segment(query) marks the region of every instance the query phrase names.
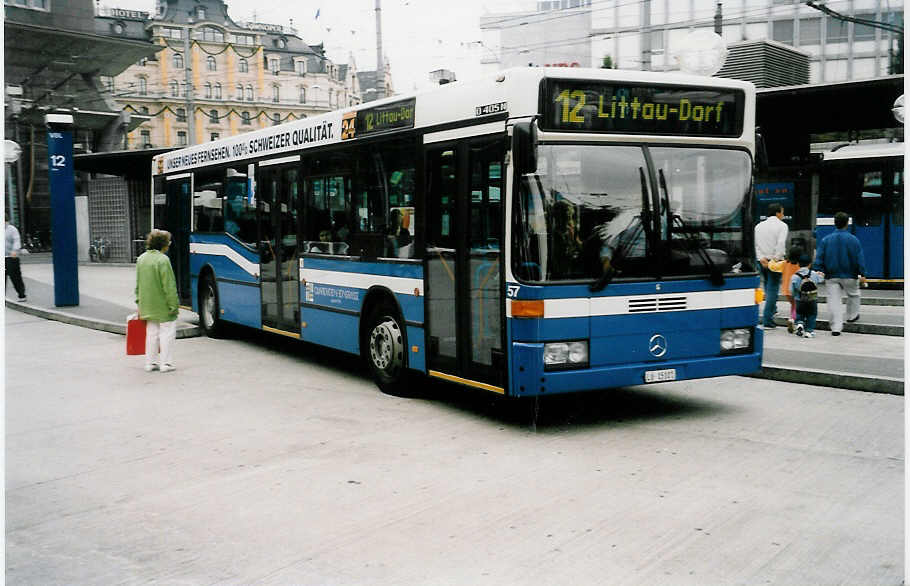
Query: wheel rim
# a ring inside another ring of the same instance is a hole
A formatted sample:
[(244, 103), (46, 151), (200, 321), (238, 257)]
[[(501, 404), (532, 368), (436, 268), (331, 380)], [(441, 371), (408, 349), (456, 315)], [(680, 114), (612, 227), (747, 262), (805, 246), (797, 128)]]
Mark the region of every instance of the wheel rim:
[(203, 321), (206, 329), (210, 329), (213, 327), (215, 320), (215, 297), (213, 287), (208, 283), (204, 290), (203, 299)]
[(394, 319), (386, 317), (374, 326), (370, 334), (369, 347), (371, 362), (378, 371), (392, 376), (403, 364), (403, 351), (402, 338), (399, 326)]

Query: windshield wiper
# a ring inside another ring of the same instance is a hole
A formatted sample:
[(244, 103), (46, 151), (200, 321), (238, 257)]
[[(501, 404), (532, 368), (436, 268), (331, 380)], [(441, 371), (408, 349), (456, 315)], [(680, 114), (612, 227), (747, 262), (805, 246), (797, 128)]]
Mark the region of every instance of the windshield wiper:
[(709, 272), (710, 281), (713, 285), (718, 286), (723, 285), (725, 281), (722, 273), (705, 249), (701, 246), (701, 242), (695, 236), (692, 232), (691, 228), (683, 219), (680, 215), (674, 214), (670, 211), (668, 191), (667, 184), (663, 169), (658, 170), (660, 188), (662, 189), (665, 200), (667, 203), (668, 229), (668, 238), (672, 239), (672, 234), (669, 232), (674, 222), (678, 223), (681, 232), (690, 246), (694, 248), (699, 257), (708, 268)]

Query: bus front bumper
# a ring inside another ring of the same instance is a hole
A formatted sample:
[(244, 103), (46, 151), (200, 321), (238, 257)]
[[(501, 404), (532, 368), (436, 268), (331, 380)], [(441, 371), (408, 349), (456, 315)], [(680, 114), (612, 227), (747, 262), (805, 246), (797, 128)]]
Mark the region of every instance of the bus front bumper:
[(687, 380), (722, 376), (751, 374), (761, 370), (761, 351), (749, 353), (722, 355), (655, 362), (644, 362), (554, 371), (543, 371), (543, 343), (517, 343), (513, 344), (512, 378), (511, 391), (512, 396), (533, 396), (596, 390), (661, 382), (669, 380)]

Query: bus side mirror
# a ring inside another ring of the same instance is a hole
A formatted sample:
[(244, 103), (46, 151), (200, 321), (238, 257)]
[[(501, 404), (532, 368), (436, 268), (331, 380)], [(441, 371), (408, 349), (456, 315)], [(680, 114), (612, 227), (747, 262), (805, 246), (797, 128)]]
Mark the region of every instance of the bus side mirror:
[(513, 127), (513, 159), (517, 170), (520, 175), (537, 172), (537, 129), (536, 124), (532, 121), (528, 122), (516, 122)]
[(769, 164), (768, 156), (765, 142), (759, 128), (756, 128), (755, 140), (756, 138), (755, 168), (754, 170), (755, 174), (764, 174), (767, 172)]

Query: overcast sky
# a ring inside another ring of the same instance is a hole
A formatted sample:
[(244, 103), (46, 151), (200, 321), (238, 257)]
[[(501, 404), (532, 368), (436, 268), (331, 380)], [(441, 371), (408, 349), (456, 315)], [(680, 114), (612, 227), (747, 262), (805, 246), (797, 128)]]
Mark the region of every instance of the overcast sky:
[[(488, 49), (473, 42), (481, 39), (478, 21), (483, 14), (535, 8), (535, 0), (459, 0), (455, 2), (443, 2), (439, 0), (382, 0), (382, 24), (383, 50), (391, 66), (394, 89), (402, 94), (431, 85), (427, 74), (433, 69), (451, 69), (460, 80), (475, 77), (481, 73), (480, 59)], [(329, 56), (339, 63), (346, 63), (352, 53), (359, 71), (376, 69), (375, 0), (231, 0), (227, 2), (229, 14), (234, 21), (254, 20), (265, 23), (287, 25), (290, 21), (309, 45), (324, 42)], [(155, 0), (105, 0), (103, 6), (137, 10), (155, 13)]]

